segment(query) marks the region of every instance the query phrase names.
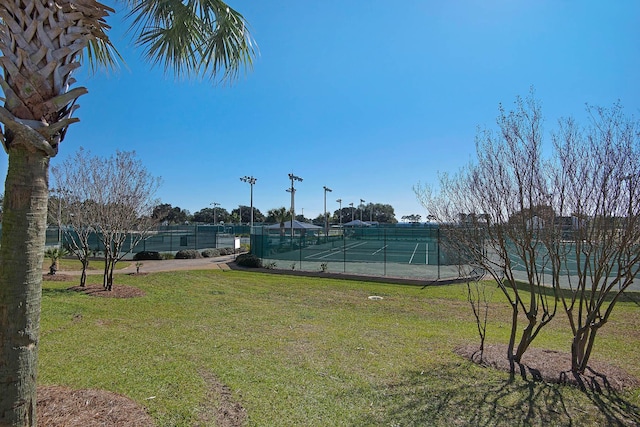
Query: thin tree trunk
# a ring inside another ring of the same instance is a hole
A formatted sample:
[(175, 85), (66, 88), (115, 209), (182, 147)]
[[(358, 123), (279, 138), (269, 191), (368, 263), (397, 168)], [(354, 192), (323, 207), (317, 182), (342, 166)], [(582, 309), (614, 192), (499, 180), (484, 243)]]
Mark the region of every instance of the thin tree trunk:
[(577, 331), (574, 335), (571, 348), (572, 352), (572, 363), (571, 370), (576, 373), (583, 373), (587, 367), (592, 350), (598, 328), (595, 326), (585, 326)]
[(44, 259), (43, 249), (45, 244), (48, 195), (48, 172), (49, 158), (41, 152), (32, 152), (17, 143), (19, 138), (15, 138), (9, 156), (9, 164), (5, 186), (3, 221), (0, 255), (0, 426), (36, 426), (36, 385), (42, 274), (42, 266)]
[(82, 266), (81, 276), (80, 281), (80, 286), (82, 287), (86, 287), (87, 270), (89, 264), (89, 260), (86, 257), (81, 260)]
[(532, 334), (536, 323), (535, 317), (528, 316), (528, 324), (523, 332), (514, 357), (515, 362), (520, 363), (522, 357), (528, 348), (532, 341)]
[(110, 259), (110, 263), (108, 275), (108, 279), (107, 281), (108, 285), (107, 289), (108, 291), (112, 291), (113, 285), (113, 274), (115, 266), (115, 259), (111, 258), (113, 259)]
[(593, 349), (593, 346), (595, 342), (596, 335), (599, 328), (598, 326), (591, 326), (590, 329), (589, 339), (585, 349), (581, 363), (579, 367), (579, 372), (583, 374), (588, 366), (588, 362)]
[(103, 280), (103, 287), (106, 291), (108, 288), (108, 278), (109, 264), (110, 256), (105, 246), (105, 257), (104, 261)]
[(512, 380), (515, 373), (515, 363), (513, 349), (514, 349), (516, 337), (518, 320), (518, 315), (517, 302), (512, 302), (512, 317), (511, 330), (507, 352), (507, 356), (509, 361), (510, 369), (510, 376)]

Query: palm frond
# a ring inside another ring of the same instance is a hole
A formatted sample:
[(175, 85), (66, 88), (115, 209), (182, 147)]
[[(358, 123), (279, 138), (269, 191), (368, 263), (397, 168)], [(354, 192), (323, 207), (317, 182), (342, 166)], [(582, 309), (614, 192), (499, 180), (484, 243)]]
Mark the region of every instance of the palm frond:
[(120, 54), (115, 48), (109, 39), (96, 38), (89, 41), (83, 54), (86, 54), (87, 63), (92, 73), (96, 73), (99, 69), (114, 70), (118, 69), (120, 62), (124, 63), (124, 60)]
[(127, 0), (132, 12), (127, 16), (133, 20), (130, 28), (136, 44), (143, 48), (146, 59), (155, 65), (162, 64), (165, 72), (172, 71), (176, 76), (187, 75), (203, 76), (222, 81), (234, 81), (241, 70), (251, 68), (256, 51), (255, 44), (248, 30), (246, 21), (240, 14), (219, 0)]

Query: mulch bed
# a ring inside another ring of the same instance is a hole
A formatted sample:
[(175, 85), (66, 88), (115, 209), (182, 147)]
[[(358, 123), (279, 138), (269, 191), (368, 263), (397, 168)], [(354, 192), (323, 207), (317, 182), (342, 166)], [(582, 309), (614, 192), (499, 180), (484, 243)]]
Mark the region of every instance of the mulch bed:
[[(581, 375), (575, 375), (570, 371), (571, 363), (571, 355), (568, 353), (536, 348), (529, 348), (524, 354), (520, 364), (516, 364), (515, 370), (517, 374), (533, 380), (554, 383), (563, 383), (577, 386), (584, 389), (597, 390), (610, 390), (621, 391), (625, 389), (640, 387), (640, 380), (630, 375), (620, 368), (595, 360), (590, 361), (589, 368)], [(485, 346), (481, 362), (477, 345), (466, 345), (455, 349), (455, 353), (472, 361), (479, 364), (508, 372), (510, 371), (506, 345), (495, 345)]]
[(141, 297), (145, 295), (144, 291), (138, 288), (131, 286), (114, 284), (111, 291), (107, 290), (100, 284), (88, 284), (83, 287), (78, 285), (68, 288), (69, 290), (79, 292), (92, 296), (108, 298), (128, 298)]
[(37, 413), (38, 425), (50, 427), (98, 427), (113, 426), (152, 427), (156, 424), (143, 407), (123, 396), (102, 390), (77, 390), (56, 386), (40, 386), (37, 390)]

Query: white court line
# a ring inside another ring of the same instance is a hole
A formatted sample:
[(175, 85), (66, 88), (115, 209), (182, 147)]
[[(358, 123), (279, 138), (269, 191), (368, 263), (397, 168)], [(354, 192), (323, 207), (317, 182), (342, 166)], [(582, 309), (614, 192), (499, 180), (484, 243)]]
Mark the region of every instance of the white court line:
[(371, 254), (374, 255), (375, 255), (387, 247), (389, 245), (386, 245), (382, 247), (376, 251)]
[(419, 246), (419, 243), (417, 243), (415, 247), (409, 262), (409, 264), (411, 264), (414, 257)]
[(318, 257), (323, 254), (328, 254), (325, 256), (328, 256), (332, 254), (332, 253), (336, 251), (334, 249), (331, 249), (327, 250), (311, 254), (306, 256), (305, 259), (312, 259)]
[[(336, 251), (332, 249), (333, 250), (328, 250), (309, 255), (304, 258), (306, 259), (323, 259), (331, 256)], [(367, 243), (363, 242), (362, 243), (352, 244), (349, 245), (345, 248), (339, 247), (341, 248), (335, 248), (342, 252), (344, 252), (343, 248), (344, 249), (348, 250), (354, 248), (358, 246), (364, 245)], [(319, 256), (319, 255), (324, 253), (328, 253), (327, 254), (323, 256)]]

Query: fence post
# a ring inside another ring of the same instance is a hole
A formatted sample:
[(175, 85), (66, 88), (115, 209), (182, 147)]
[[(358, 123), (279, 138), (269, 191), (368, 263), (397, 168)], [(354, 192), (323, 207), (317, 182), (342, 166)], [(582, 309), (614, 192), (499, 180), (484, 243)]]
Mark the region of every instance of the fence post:
[(346, 273), (346, 236), (344, 232), (344, 227), (343, 229), (342, 239), (343, 243), (343, 272)]
[(299, 238), (299, 256), (300, 270), (302, 270), (302, 240), (303, 238), (302, 233), (301, 231)]
[(440, 238), (440, 227), (438, 227), (437, 230), (437, 279), (440, 280), (440, 264), (441, 260), (440, 255), (440, 247), (441, 243)]
[(386, 276), (386, 272), (387, 256), (387, 236), (386, 229), (384, 229), (383, 233), (383, 237), (384, 259), (384, 263), (383, 261), (384, 267), (384, 276)]

